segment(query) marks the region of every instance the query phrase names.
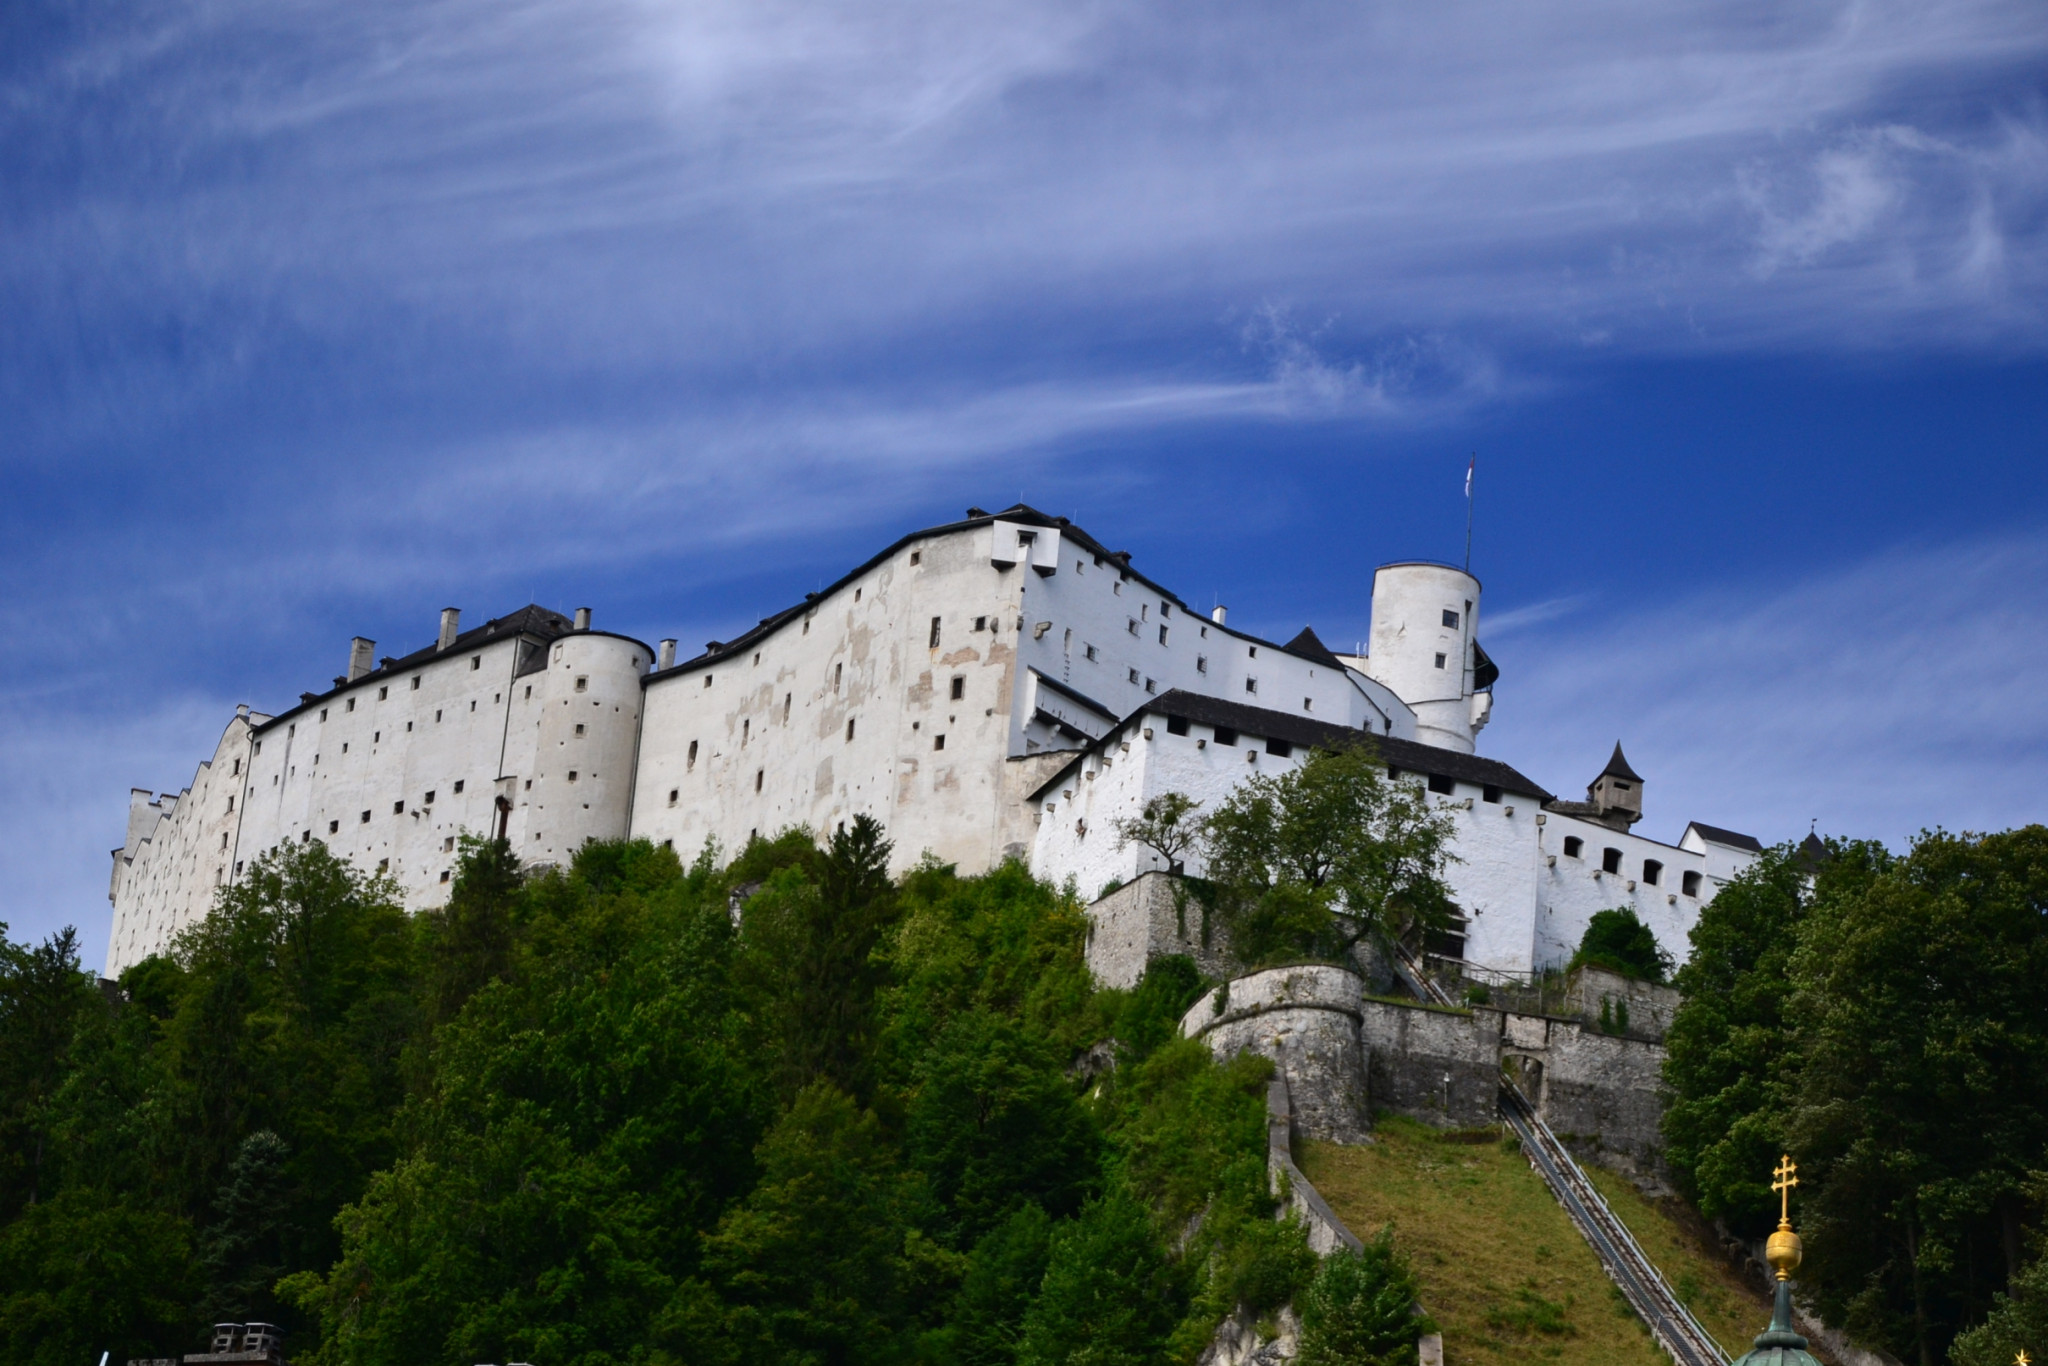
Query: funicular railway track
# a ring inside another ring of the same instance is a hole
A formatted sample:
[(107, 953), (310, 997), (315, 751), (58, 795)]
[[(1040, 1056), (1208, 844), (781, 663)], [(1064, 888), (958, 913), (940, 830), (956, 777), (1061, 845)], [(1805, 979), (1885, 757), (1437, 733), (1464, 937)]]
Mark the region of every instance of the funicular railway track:
[[(1614, 1214), (1570, 1152), (1541, 1119), (1521, 1090), (1503, 1077), (1499, 1107), (1530, 1160), (1657, 1342), (1681, 1366), (1727, 1366), (1728, 1356), (1679, 1299), (1618, 1216)], [(1444, 1006), (1453, 1004), (1448, 995), (1406, 950), (1397, 947), (1397, 956), (1426, 998)]]

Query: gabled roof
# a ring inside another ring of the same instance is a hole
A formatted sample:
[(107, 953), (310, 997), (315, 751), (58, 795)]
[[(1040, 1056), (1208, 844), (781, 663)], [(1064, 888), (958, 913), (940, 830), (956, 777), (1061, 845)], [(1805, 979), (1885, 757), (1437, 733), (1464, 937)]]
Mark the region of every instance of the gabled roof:
[(1609, 761), (1599, 776), (1620, 778), (1640, 783), (1644, 781), (1628, 764), (1623, 754), (1621, 745), (1618, 740)]
[(1491, 786), (1546, 802), (1552, 795), (1513, 768), (1497, 761), (1289, 713), (1256, 707), (1176, 689), (1148, 700), (1099, 739), (1075, 753), (1074, 757), (1028, 796), (1033, 801), (1062, 781), (1089, 755), (1114, 743), (1119, 735), (1147, 716), (1178, 717), (1214, 728), (1219, 726), (1258, 738), (1280, 740), (1296, 746), (1335, 749), (1369, 745), (1396, 771), (1445, 777), (1483, 787)]
[(1703, 840), (1728, 847), (1741, 849), (1751, 852), (1762, 853), (1765, 847), (1753, 836), (1709, 825), (1693, 820), (1688, 826), (1688, 830), (1697, 831)]

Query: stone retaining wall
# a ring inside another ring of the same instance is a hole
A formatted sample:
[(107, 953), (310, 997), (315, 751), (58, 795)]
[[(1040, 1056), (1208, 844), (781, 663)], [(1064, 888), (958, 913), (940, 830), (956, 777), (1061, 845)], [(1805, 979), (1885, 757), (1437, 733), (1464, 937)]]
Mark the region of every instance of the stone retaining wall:
[(1231, 981), (1203, 996), (1181, 1021), (1184, 1036), (1205, 1039), (1216, 1056), (1224, 1059), (1249, 1050), (1273, 1059), (1288, 1087), (1295, 1124), (1308, 1136), (1343, 1143), (1364, 1142), (1370, 1129), (1367, 1055), (1359, 1031), (1363, 984), (1356, 973), (1327, 964), (1267, 969)]
[(1161, 872), (1146, 872), (1087, 908), (1089, 927), (1085, 961), (1103, 986), (1126, 988), (1136, 985), (1152, 958), (1183, 954), (1194, 960), (1205, 978), (1227, 978), (1236, 971), (1221, 925), (1212, 925), (1208, 945), (1204, 945), (1201, 930), (1203, 907), (1181, 881)]

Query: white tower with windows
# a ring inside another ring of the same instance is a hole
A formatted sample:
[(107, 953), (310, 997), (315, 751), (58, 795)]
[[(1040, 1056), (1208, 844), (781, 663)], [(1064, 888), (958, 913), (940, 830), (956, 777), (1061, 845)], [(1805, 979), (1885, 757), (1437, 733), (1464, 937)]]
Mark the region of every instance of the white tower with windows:
[(1476, 735), (1490, 716), (1493, 667), (1475, 641), (1481, 583), (1469, 573), (1447, 565), (1424, 562), (1405, 562), (1380, 566), (1374, 580), (1369, 654), (1363, 672), (1397, 693), (1414, 711), (1420, 741), (1465, 753), (1473, 753)]

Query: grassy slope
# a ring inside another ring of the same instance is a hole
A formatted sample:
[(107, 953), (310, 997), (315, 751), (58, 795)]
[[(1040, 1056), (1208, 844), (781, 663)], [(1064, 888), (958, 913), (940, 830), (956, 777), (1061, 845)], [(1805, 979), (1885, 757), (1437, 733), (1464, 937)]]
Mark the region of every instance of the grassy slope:
[[(1534, 1361), (1568, 1361), (1577, 1366), (1669, 1366), (1667, 1360), (1600, 1269), (1599, 1263), (1524, 1157), (1495, 1141), (1461, 1144), (1411, 1121), (1382, 1116), (1370, 1147), (1304, 1144), (1298, 1158), (1305, 1172), (1353, 1230), (1365, 1235), (1391, 1221), (1424, 1286), (1424, 1304), (1443, 1327), (1447, 1366), (1503, 1366)], [(1746, 1347), (1763, 1322), (1752, 1296), (1666, 1214), (1602, 1172), (1595, 1180), (1637, 1237), (1724, 1345)]]

